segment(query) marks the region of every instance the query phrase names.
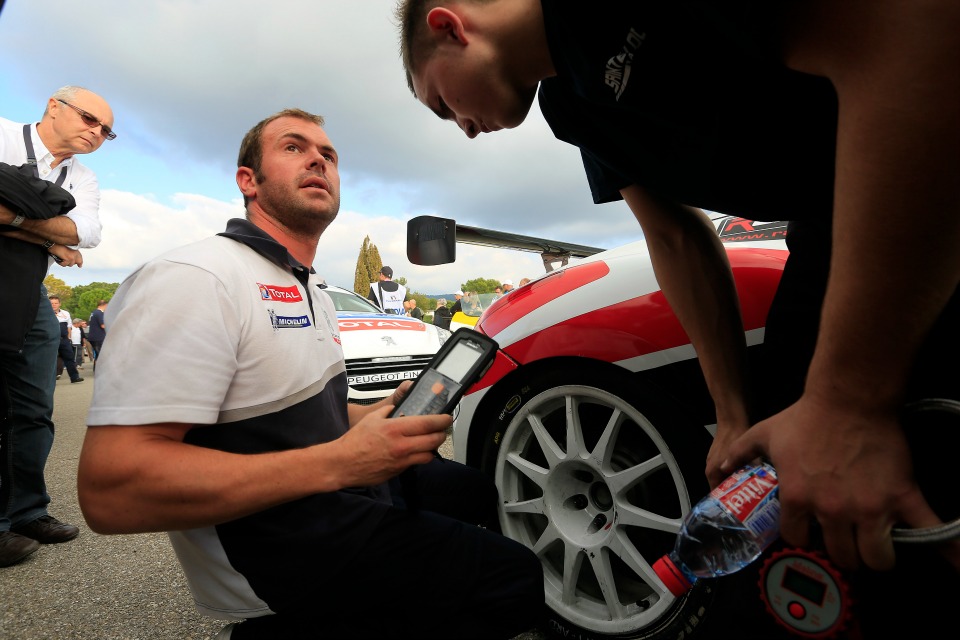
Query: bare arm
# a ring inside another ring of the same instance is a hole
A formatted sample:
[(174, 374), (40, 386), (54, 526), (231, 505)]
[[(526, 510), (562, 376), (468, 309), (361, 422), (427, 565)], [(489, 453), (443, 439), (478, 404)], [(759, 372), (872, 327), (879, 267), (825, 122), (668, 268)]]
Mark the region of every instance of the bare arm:
[(659, 198), (635, 185), (620, 191), (643, 229), (659, 284), (697, 352), (709, 390), (716, 406), (718, 424), (716, 437), (707, 460), (706, 473), (711, 485), (717, 484), (724, 475), (719, 468), (726, 456), (726, 445), (749, 427), (746, 393), (746, 345), (739, 303), (728, 259), (713, 225), (702, 211)]
[[(47, 220), (37, 220), (25, 219), (17, 230), (2, 232), (6, 236), (37, 244), (42, 244), (49, 239), (61, 245), (76, 245), (79, 241), (75, 222), (64, 216), (57, 216)], [(0, 224), (9, 224), (16, 218), (16, 214), (6, 206), (0, 203)]]
[(787, 410), (757, 425), (733, 448), (738, 454), (728, 467), (754, 455), (767, 452), (781, 474), (782, 534), (790, 544), (806, 545), (810, 518), (820, 521), (828, 554), (841, 566), (886, 569), (894, 565), (894, 549), (888, 532), (896, 522), (919, 528), (939, 523), (915, 483), (910, 454), (897, 418), (909, 371), (923, 339), (960, 281), (960, 215), (960, 123), (955, 112), (960, 101), (960, 75), (955, 72), (960, 55), (960, 4), (949, 2), (887, 2), (799, 3), (785, 40), (786, 61), (792, 67), (831, 78), (839, 96), (839, 117), (832, 263), (817, 345), (802, 398)]
[[(40, 244), (46, 239), (51, 240), (58, 244), (67, 245), (76, 245), (80, 242), (75, 222), (65, 215), (61, 215), (44, 220), (25, 219), (19, 228), (41, 238)], [(12, 217), (6, 221), (0, 213), (0, 222), (5, 223), (12, 221)]]
[(315, 493), (331, 492), (345, 487), (366, 486), (382, 483), (410, 465), (427, 463), (445, 438), (445, 430), (451, 421), (450, 415), (386, 419), (387, 407), (369, 413), (343, 436), (331, 442), (295, 450), (253, 455), (233, 454), (183, 443), (183, 438), (192, 425), (166, 424), (128, 426), (89, 426), (80, 457), (78, 473), (79, 501), (88, 524), (98, 533), (132, 533), (183, 529), (218, 524)]
[[(67, 267), (75, 266), (82, 267), (83, 261), (82, 253), (78, 250), (61, 244), (55, 244), (48, 248), (48, 253), (54, 256), (56, 261), (60, 266)], [(41, 245), (45, 243), (45, 239), (30, 232), (19, 230), (5, 232), (0, 232), (0, 234), (34, 244)]]

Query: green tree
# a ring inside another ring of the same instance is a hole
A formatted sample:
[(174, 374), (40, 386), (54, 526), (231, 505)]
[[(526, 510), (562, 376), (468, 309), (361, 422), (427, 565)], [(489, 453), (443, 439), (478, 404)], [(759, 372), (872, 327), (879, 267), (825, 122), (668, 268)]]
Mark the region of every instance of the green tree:
[(425, 311), (434, 308), (435, 304), (432, 298), (431, 298), (425, 294), (418, 292), (409, 292), (407, 299), (414, 299), (417, 301), (417, 305), (420, 309)]
[(368, 296), (370, 283), (377, 281), (377, 275), (382, 266), (377, 248), (371, 242), (369, 236), (365, 236), (359, 252), (355, 272), (354, 291), (364, 297)]
[(500, 286), (499, 280), (487, 278), (476, 278), (467, 281), (462, 288), (463, 291), (472, 291), (479, 294), (484, 293), (492, 293), (496, 287)]
[(377, 246), (371, 243), (370, 248), (370, 255), (371, 277), (370, 282), (374, 282), (378, 280), (380, 271), (383, 266), (383, 263)]
[(80, 285), (73, 287), (71, 304), (67, 307), (73, 316), (83, 319), (89, 318), (90, 313), (95, 309), (100, 299), (110, 300), (113, 296), (120, 284), (118, 283), (94, 282), (86, 285)]
[(55, 295), (59, 296), (61, 302), (61, 306), (69, 311), (73, 295), (73, 289), (62, 280), (49, 273), (43, 281), (49, 295)]
[(115, 292), (116, 284), (113, 291), (106, 288), (88, 289), (77, 296), (74, 291), (76, 302), (75, 308), (71, 312), (74, 317), (78, 317), (85, 320), (89, 318), (92, 312), (98, 305), (100, 300), (110, 300)]

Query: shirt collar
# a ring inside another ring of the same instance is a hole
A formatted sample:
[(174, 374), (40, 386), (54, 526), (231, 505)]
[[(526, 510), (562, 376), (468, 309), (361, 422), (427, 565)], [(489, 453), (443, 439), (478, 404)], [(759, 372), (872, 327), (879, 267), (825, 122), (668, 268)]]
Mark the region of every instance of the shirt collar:
[[(35, 122), (30, 125), (30, 131), (31, 141), (34, 147), (34, 153), (37, 160), (38, 164), (43, 163), (50, 169), (55, 158), (51, 152), (46, 147), (38, 131), (37, 127), (39, 123)], [(72, 165), (74, 158), (73, 154), (61, 160), (56, 169)]]
[(293, 257), (286, 248), (257, 226), (245, 219), (234, 218), (229, 220), (225, 231), (216, 235), (229, 238), (246, 245), (273, 262), (282, 267), (287, 267), (294, 271), (305, 270), (311, 273), (315, 273), (314, 268), (305, 266)]

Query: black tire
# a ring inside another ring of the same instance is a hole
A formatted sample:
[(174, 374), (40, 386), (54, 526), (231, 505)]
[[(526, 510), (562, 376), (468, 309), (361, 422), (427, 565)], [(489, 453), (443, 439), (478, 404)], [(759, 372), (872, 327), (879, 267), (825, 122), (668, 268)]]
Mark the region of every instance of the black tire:
[[(482, 444), (481, 468), (493, 475), (501, 495), (500, 520), (504, 534), (536, 550), (544, 567), (549, 635), (580, 640), (619, 638), (666, 640), (689, 638), (702, 622), (714, 597), (711, 584), (704, 582), (682, 598), (674, 598), (652, 572), (651, 565), (672, 548), (683, 516), (708, 489), (703, 470), (711, 437), (703, 425), (690, 418), (681, 402), (611, 365), (569, 360), (546, 367), (532, 367), (501, 382), (491, 399), (498, 409), (489, 412)], [(579, 430), (568, 430), (568, 415), (578, 417)]]

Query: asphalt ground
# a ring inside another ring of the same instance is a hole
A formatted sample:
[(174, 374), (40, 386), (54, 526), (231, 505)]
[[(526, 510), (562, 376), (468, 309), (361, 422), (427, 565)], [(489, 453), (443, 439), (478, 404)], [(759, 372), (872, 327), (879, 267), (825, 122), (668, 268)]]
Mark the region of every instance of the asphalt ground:
[[(44, 545), (20, 564), (0, 569), (0, 640), (212, 640), (226, 623), (201, 616), (195, 609), (187, 584), (165, 533), (107, 536), (94, 533), (85, 524), (77, 501), (76, 472), (94, 380), (89, 362), (81, 372), (86, 381), (72, 385), (65, 373), (56, 385), (54, 418), (56, 435), (46, 468), (51, 515), (82, 528), (78, 538), (63, 544)], [(519, 635), (513, 640), (541, 640), (545, 637), (537, 631)], [(450, 439), (440, 451), (446, 457), (453, 457)], [(451, 629), (451, 638), (457, 638), (457, 629)]]

